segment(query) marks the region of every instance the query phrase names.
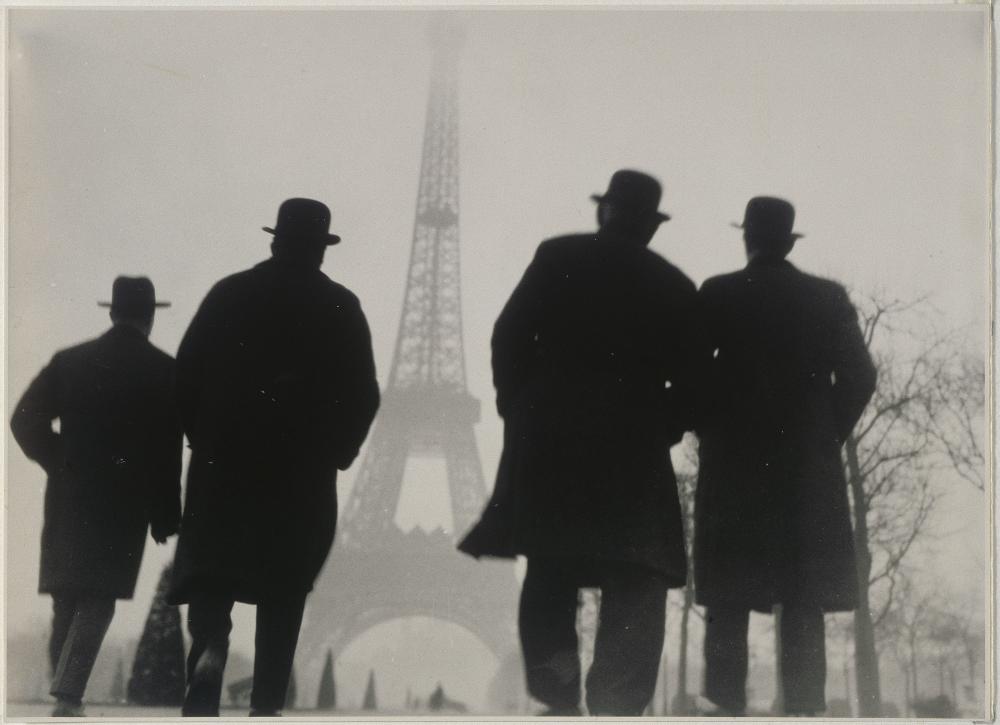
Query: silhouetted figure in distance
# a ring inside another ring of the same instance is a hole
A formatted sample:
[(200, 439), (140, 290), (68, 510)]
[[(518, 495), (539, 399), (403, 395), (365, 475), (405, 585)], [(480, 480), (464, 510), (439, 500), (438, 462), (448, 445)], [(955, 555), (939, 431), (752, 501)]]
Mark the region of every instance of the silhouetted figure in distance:
[(230, 613), (235, 601), (257, 604), (251, 715), (275, 715), (284, 705), (306, 597), (333, 544), (337, 513), (336, 478), (355, 459), (378, 407), (379, 397), (368, 325), (356, 296), (320, 271), (326, 248), (340, 239), (329, 232), (330, 212), (322, 202), (290, 198), (280, 206), (276, 227), (264, 229), (274, 235), (271, 259), (219, 281), (204, 299), (180, 345), (177, 362), (179, 410), (192, 453), (171, 598), (175, 603), (188, 602), (188, 626), (192, 641), (184, 715), (217, 716), (231, 624)]
[(596, 197), (599, 231), (543, 241), (496, 323), (492, 340), (497, 406), (505, 424), (503, 451), (491, 502), (459, 548), (475, 556), (527, 556), (527, 570), (521, 594), (519, 624), (529, 693), (548, 707), (548, 714), (579, 715), (581, 677), (575, 625), (579, 587), (601, 587), (602, 597), (593, 664), (587, 676), (587, 704), (591, 715), (641, 715), (652, 697), (663, 645), (666, 589), (685, 585), (686, 563), (680, 505), (669, 450), (692, 425), (696, 353), (695, 284), (647, 246), (666, 215), (657, 211), (662, 189), (654, 178), (626, 169), (613, 174), (607, 193)]
[[(148, 530), (158, 544), (177, 531), (179, 521), (182, 436), (174, 405), (174, 360), (149, 342), (156, 307), (168, 306), (168, 302), (156, 302), (153, 283), (145, 277), (118, 277), (113, 284), (110, 309), (113, 326), (99, 337), (56, 353), (19, 400), (11, 421), (13, 435), (26, 456), (41, 465), (48, 477), (45, 495), (39, 592), (52, 594), (54, 615), (49, 650), (53, 679), (50, 693), (57, 698), (54, 717), (83, 715), (82, 697), (118, 599), (132, 599)], [(59, 431), (52, 429), (58, 419)]]
[(781, 603), (782, 672), (786, 714), (812, 715), (825, 710), (824, 612), (853, 610), (857, 592), (853, 539), (840, 449), (874, 391), (876, 376), (847, 293), (839, 284), (803, 273), (785, 259), (799, 235), (793, 232), (794, 208), (785, 200), (760, 196), (749, 201), (742, 226), (748, 260), (745, 269), (706, 280), (699, 293), (707, 337), (705, 408), (699, 420), (700, 462), (696, 499), (695, 569), (697, 603), (706, 606), (705, 695), (725, 714), (740, 715), (746, 708), (747, 634), (749, 610), (768, 612)]

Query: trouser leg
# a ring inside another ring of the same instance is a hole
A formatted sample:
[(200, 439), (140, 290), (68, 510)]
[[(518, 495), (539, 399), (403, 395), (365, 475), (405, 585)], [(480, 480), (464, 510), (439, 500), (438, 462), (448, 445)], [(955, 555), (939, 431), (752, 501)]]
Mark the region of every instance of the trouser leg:
[(49, 653), (50, 675), (54, 678), (62, 650), (72, 623), (75, 610), (76, 598), (68, 595), (53, 594), (53, 612), (52, 629), (49, 644)]
[(254, 668), (251, 701), (252, 710), (263, 714), (279, 712), (284, 706), (305, 605), (305, 593), (284, 598), (262, 601), (257, 604)]
[(519, 631), (524, 659), (528, 693), (553, 710), (567, 710), (579, 706), (581, 681), (576, 626), (576, 617), (578, 602), (578, 586), (574, 579), (559, 562), (533, 557), (529, 559), (521, 593), (519, 612)]
[(664, 579), (648, 569), (625, 564), (610, 564), (603, 567), (606, 571), (601, 574), (601, 600), (593, 663), (587, 676), (587, 703), (590, 715), (641, 716), (653, 696), (663, 647), (667, 585)]
[(718, 706), (735, 715), (743, 714), (746, 707), (746, 682), (748, 671), (748, 642), (749, 610), (737, 607), (719, 607), (708, 607), (706, 612), (704, 646), (705, 668), (705, 696)]
[(785, 702), (785, 711), (788, 715), (821, 713), (826, 710), (825, 695), (826, 665), (825, 652), (825, 633), (823, 612), (820, 608), (785, 605), (783, 609), (781, 626), (782, 648), (782, 674)]
[(53, 679), (51, 694), (59, 698), (67, 699), (77, 702), (81, 701), (96, 658), (115, 611), (115, 600), (111, 598), (82, 597), (76, 600), (71, 623), (66, 634)]
[(223, 675), (229, 647), (229, 635), (232, 628), (231, 611), (234, 603), (232, 599), (216, 595), (199, 595), (192, 598), (188, 606), (188, 628), (191, 639), (191, 647), (187, 662), (187, 690), (181, 714), (188, 716), (218, 716), (221, 697)]

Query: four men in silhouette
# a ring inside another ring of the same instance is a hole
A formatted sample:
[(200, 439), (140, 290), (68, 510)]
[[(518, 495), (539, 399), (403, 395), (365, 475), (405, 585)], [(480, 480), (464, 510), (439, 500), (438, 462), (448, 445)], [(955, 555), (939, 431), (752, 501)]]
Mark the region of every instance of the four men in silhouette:
[(659, 226), (670, 217), (657, 210), (662, 190), (655, 178), (625, 169), (614, 174), (605, 195), (596, 196), (598, 231), (543, 241), (497, 321), (491, 343), (498, 410), (505, 423), (504, 448), (492, 501), (460, 548), (473, 555), (527, 556), (527, 569), (521, 596), (519, 622), (529, 693), (556, 714), (578, 714), (581, 681), (576, 628), (578, 589), (599, 586), (602, 596), (593, 663), (586, 681), (588, 710), (595, 715), (641, 715), (652, 697), (662, 649), (666, 591), (686, 582), (683, 524), (669, 449), (693, 423), (697, 359), (696, 288), (686, 275), (647, 247)]
[[(695, 576), (698, 602), (706, 606), (706, 694), (724, 714), (744, 713), (748, 614), (781, 605), (782, 673), (787, 713), (812, 715), (825, 709), (823, 612), (854, 608), (857, 584), (840, 449), (874, 390), (875, 373), (847, 295), (841, 286), (800, 272), (785, 259), (797, 238), (792, 204), (769, 196), (750, 199), (742, 224), (748, 267), (707, 281), (701, 288), (647, 246), (667, 215), (659, 211), (661, 186), (647, 174), (623, 169), (596, 200), (598, 231), (543, 241), (496, 322), (492, 342), (497, 408), (504, 421), (504, 446), (492, 500), (459, 547), (473, 556), (528, 557), (518, 619), (529, 692), (555, 715), (580, 714), (581, 677), (576, 628), (578, 589), (597, 586), (603, 595), (585, 704), (592, 715), (641, 715), (652, 697), (663, 644), (666, 591), (686, 583), (683, 525), (669, 448), (694, 428), (701, 441), (696, 509)], [(337, 244), (326, 205), (307, 199), (288, 199), (279, 210), (270, 260), (217, 282), (200, 306), (179, 347), (174, 385), (174, 362), (147, 341), (157, 301), (147, 278), (115, 280), (111, 310), (114, 328), (98, 339), (58, 353), (20, 400), (11, 423), (18, 444), (48, 472), (40, 590), (53, 594), (55, 614), (51, 648), (57, 715), (79, 714), (84, 686), (118, 599), (132, 596), (147, 523), (158, 543), (178, 529), (181, 426), (193, 450), (170, 599), (187, 603), (191, 639), (184, 715), (217, 716), (234, 601), (258, 606), (251, 714), (276, 715), (284, 703), (306, 597), (332, 545), (337, 514), (336, 478), (356, 457), (379, 404), (369, 329), (356, 297), (319, 271), (328, 245)]]
[(284, 704), (305, 601), (333, 543), (337, 515), (336, 472), (347, 469), (358, 453), (379, 404), (369, 328), (356, 296), (320, 271), (327, 246), (341, 241), (329, 232), (330, 212), (322, 202), (290, 198), (280, 206), (276, 227), (264, 229), (274, 236), (271, 259), (219, 281), (206, 296), (181, 342), (176, 363), (180, 417), (192, 450), (181, 532), (178, 543), (171, 597), (175, 603), (186, 602), (192, 644), (188, 660), (188, 688), (183, 710), (184, 715), (217, 715), (231, 624), (230, 613), (235, 600), (257, 605), (252, 715), (275, 715)]
[(52, 595), (54, 614), (48, 655), (53, 674), (51, 693), (57, 701), (53, 716), (83, 715), (82, 695), (119, 599), (132, 599), (148, 529), (158, 544), (177, 532), (180, 516), (181, 430), (174, 410), (174, 359), (148, 342), (156, 308), (170, 304), (156, 301), (153, 284), (146, 278), (117, 277), (109, 306), (113, 326), (99, 337), (56, 353), (17, 403), (10, 423), (13, 435), (26, 456), (40, 465), (47, 473), (41, 551), (40, 592)]

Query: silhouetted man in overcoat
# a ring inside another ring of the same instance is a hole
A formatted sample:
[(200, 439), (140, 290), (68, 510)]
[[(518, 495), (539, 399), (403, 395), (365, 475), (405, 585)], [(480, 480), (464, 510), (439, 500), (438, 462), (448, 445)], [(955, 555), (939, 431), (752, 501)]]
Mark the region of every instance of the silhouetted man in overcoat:
[(496, 323), (492, 340), (497, 406), (505, 424), (504, 446), (493, 496), (481, 519), (459, 547), (474, 556), (527, 556), (519, 622), (529, 693), (556, 714), (578, 714), (581, 679), (575, 623), (579, 587), (601, 587), (602, 600), (593, 664), (587, 677), (587, 706), (593, 715), (641, 715), (651, 698), (662, 651), (666, 589), (685, 585), (686, 563), (679, 501), (669, 450), (691, 425), (693, 376), (696, 356), (695, 286), (683, 273), (647, 247), (660, 224), (670, 217), (657, 211), (662, 191), (658, 181), (644, 174), (628, 170), (615, 173), (604, 196), (596, 196), (599, 231), (543, 241)]
[(182, 420), (192, 453), (171, 597), (174, 602), (189, 602), (188, 626), (193, 641), (188, 661), (188, 686), (184, 715), (217, 715), (234, 601), (257, 604), (256, 649), (250, 714), (274, 715), (283, 707), (306, 598), (333, 544), (337, 513), (336, 472), (347, 469), (357, 455), (377, 409), (379, 398), (368, 325), (356, 296), (320, 271), (326, 247), (340, 240), (329, 232), (330, 210), (317, 200), (289, 199), (279, 207), (277, 227), (264, 229), (274, 235), (271, 259), (219, 281), (207, 295), (183, 338), (178, 354), (178, 390)]
[(176, 532), (179, 520), (182, 435), (174, 407), (174, 359), (148, 342), (156, 308), (170, 304), (156, 301), (154, 287), (148, 278), (117, 277), (109, 306), (113, 327), (99, 337), (56, 353), (19, 400), (11, 421), (12, 434), (26, 455), (43, 467), (48, 477), (45, 495), (39, 592), (52, 594), (54, 615), (48, 655), (53, 673), (51, 692), (58, 700), (53, 716), (83, 715), (82, 698), (102, 642), (114, 613), (116, 599), (132, 599), (148, 530), (159, 544)]
[(705, 695), (726, 713), (741, 714), (746, 705), (748, 611), (771, 612), (773, 605), (781, 604), (782, 673), (787, 714), (815, 714), (825, 710), (824, 612), (854, 609), (857, 591), (853, 540), (840, 449), (874, 391), (876, 375), (848, 296), (839, 284), (801, 272), (785, 259), (799, 235), (793, 232), (794, 208), (785, 200), (759, 196), (748, 203), (742, 225), (748, 261), (745, 269), (706, 280), (699, 293), (707, 337), (706, 406), (699, 424), (700, 463), (696, 500), (695, 572), (697, 602), (706, 606)]

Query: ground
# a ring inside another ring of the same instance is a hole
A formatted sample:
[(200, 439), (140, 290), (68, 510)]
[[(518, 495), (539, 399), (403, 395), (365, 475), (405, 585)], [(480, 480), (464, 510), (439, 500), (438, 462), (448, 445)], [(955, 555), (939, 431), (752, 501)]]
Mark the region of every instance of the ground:
[[(86, 703), (86, 718), (121, 718), (146, 721), (152, 718), (180, 718), (180, 708), (156, 707), (141, 707), (125, 705)], [(5, 721), (17, 721), (22, 719), (49, 718), (54, 704), (46, 702), (20, 703), (12, 702), (7, 704)], [(335, 711), (294, 710), (283, 713), (287, 716), (298, 717), (336, 717), (371, 716), (377, 713), (353, 711)], [(233, 708), (223, 706), (220, 712), (221, 717), (245, 717), (249, 714), (247, 708)], [(423, 715), (427, 713), (380, 712), (376, 714), (380, 717), (391, 716)]]

